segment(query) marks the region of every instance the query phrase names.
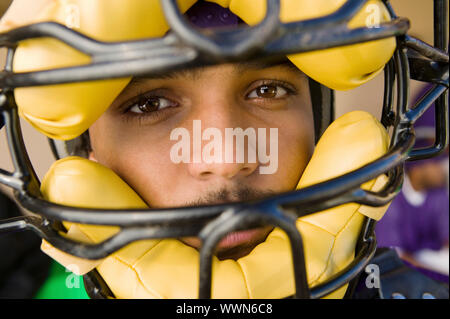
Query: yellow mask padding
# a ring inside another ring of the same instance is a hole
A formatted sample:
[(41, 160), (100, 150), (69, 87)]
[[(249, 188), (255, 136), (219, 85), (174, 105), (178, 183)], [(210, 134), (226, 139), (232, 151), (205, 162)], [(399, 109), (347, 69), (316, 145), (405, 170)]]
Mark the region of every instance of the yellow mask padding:
[[(376, 76), (381, 71), (392, 56), (396, 47), (395, 37), (352, 45), (292, 55), (287, 57), (308, 76), (330, 88), (337, 90), (348, 90), (365, 83)], [(332, 13), (342, 6), (347, 0), (281, 0), (281, 7), (280, 20), (285, 23), (322, 17)], [(372, 26), (390, 20), (390, 16), (386, 8), (380, 0), (371, 0), (352, 18), (347, 26), (351, 29), (367, 26)], [(230, 9), (247, 23), (253, 25), (261, 21), (265, 15), (266, 9), (266, 0), (231, 0)]]
[[(199, 254), (196, 250), (175, 239), (142, 240), (126, 246), (103, 260), (86, 261), (78, 266), (79, 259), (59, 251), (43, 241), (42, 249), (64, 265), (70, 265), (80, 273), (84, 273), (96, 267), (117, 298), (196, 298), (198, 293)], [(289, 240), (282, 230), (275, 228), (264, 242), (255, 247), (250, 254), (235, 261), (213, 259), (212, 298), (281, 298), (294, 294), (292, 263)], [(313, 155), (298, 184), (300, 188), (344, 174), (377, 159), (387, 151), (389, 138), (381, 124), (370, 113), (355, 111), (341, 117), (331, 124), (321, 138)], [(308, 284), (315, 285), (322, 282), (346, 266), (353, 260), (355, 246), (364, 218), (359, 204), (347, 204), (297, 219), (297, 226), (302, 236), (304, 245)], [(42, 193), (47, 200), (60, 204), (82, 207), (133, 208), (146, 206), (141, 199), (112, 171), (97, 163), (79, 157), (71, 157), (56, 162), (47, 174), (42, 185)], [(70, 231), (66, 236), (85, 242), (99, 243), (119, 230), (114, 227), (72, 224), (64, 223)], [(326, 297), (331, 298), (342, 298), (346, 290), (346, 285)], [(376, 182), (372, 180), (364, 184), (364, 188), (372, 190)], [(378, 216), (382, 216), (386, 207), (378, 208)]]
[[(40, 1), (33, 16), (29, 16), (25, 21), (20, 12), (30, 12), (23, 9), (24, 1), (16, 0), (10, 13), (5, 16), (0, 23), (0, 30), (4, 31), (27, 24), (49, 21), (58, 22), (97, 40), (104, 41), (121, 41), (163, 36), (168, 29), (159, 0), (56, 0)], [(39, 131), (52, 138), (67, 140), (77, 137), (89, 128), (110, 105), (128, 83), (130, 78), (26, 88), (19, 88), (15, 90), (16, 101), (19, 107), (20, 115)], [(14, 72), (27, 72), (82, 65), (90, 63), (90, 57), (85, 55), (54, 39), (44, 38), (22, 41), (16, 50), (13, 66)], [(179, 7), (184, 13), (196, 0), (178, 0)]]

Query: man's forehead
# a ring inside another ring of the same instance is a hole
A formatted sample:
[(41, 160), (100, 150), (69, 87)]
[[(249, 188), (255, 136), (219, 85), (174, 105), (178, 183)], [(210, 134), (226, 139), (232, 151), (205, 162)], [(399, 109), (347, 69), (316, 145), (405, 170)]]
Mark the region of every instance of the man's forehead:
[[(261, 60), (249, 61), (227, 64), (232, 68), (232, 72), (238, 75), (240, 75), (245, 72), (252, 71), (265, 70), (273, 68), (281, 68), (287, 71), (294, 72), (299, 76), (306, 77), (306, 75), (291, 62), (286, 59), (282, 60), (275, 60), (267, 61)], [(188, 78), (193, 80), (197, 79), (207, 70), (213, 66), (201, 66), (180, 70), (172, 71), (162, 75), (148, 76), (134, 77), (131, 83), (140, 83), (147, 80), (168, 79), (173, 79)]]

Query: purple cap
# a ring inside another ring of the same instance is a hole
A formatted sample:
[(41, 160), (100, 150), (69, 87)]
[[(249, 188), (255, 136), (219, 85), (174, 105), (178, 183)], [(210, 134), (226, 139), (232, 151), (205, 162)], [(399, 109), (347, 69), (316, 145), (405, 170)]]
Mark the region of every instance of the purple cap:
[[(416, 138), (414, 148), (423, 148), (432, 146), (435, 139), (435, 106), (433, 103), (415, 123), (414, 126)], [(415, 166), (420, 165), (426, 161), (439, 161), (444, 159), (448, 157), (448, 151), (430, 159), (417, 161), (407, 162), (405, 163), (405, 167), (409, 169)], [(433, 85), (427, 85), (417, 94), (414, 100), (414, 105)]]
[[(429, 140), (434, 140), (435, 136), (435, 107), (433, 103), (425, 112), (416, 122), (414, 126), (416, 135), (416, 147), (418, 146), (422, 147), (427, 145), (427, 139), (429, 144), (430, 144)], [(415, 104), (431, 87), (431, 85), (427, 85), (426, 87), (421, 90), (415, 99)]]
[(191, 23), (200, 28), (209, 28), (229, 26), (236, 26), (243, 22), (240, 18), (233, 13), (227, 8), (224, 8), (218, 4), (204, 1), (198, 1), (184, 14), (188, 17)]

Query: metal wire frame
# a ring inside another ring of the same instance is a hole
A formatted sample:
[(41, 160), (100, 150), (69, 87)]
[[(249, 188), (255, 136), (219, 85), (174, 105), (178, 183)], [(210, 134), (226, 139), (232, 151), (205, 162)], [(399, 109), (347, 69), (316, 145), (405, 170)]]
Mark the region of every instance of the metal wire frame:
[(19, 28), (0, 35), (0, 46), (6, 46), (14, 49), (17, 42), (31, 38), (48, 37), (55, 38), (90, 56), (93, 62), (85, 65), (34, 72), (12, 73), (8, 71), (0, 73), (0, 87), (16, 88), (26, 86), (36, 86), (144, 75), (155, 75), (182, 68), (227, 62), (242, 61), (258, 58), (281, 58), (290, 53), (303, 52), (380, 39), (405, 34), (410, 25), (408, 19), (400, 18), (381, 24), (379, 28), (365, 28), (348, 29), (346, 24), (361, 8), (367, 0), (348, 0), (339, 10), (325, 17), (290, 23), (280, 23), (278, 15), (280, 5), (278, 0), (268, 0), (267, 15), (261, 23), (252, 27), (243, 27), (225, 31), (220, 31), (208, 36), (196, 29), (188, 26), (180, 14), (175, 0), (161, 1), (168, 22), (173, 32), (162, 38), (114, 43), (107, 43), (94, 40), (64, 26), (54, 23), (40, 23)]
[[(103, 258), (134, 241), (142, 239), (199, 236), (203, 243), (200, 253), (200, 275), (199, 298), (211, 298), (211, 260), (214, 248), (223, 236), (232, 231), (265, 225), (277, 226), (287, 233), (291, 244), (296, 292), (294, 298), (320, 298), (354, 279), (364, 268), (375, 252), (376, 240), (373, 231), (375, 221), (367, 217), (357, 245), (357, 255), (351, 264), (321, 285), (309, 288), (306, 282), (306, 273), (301, 236), (295, 227), (295, 220), (300, 217), (342, 204), (352, 202), (373, 206), (382, 206), (392, 200), (401, 188), (403, 177), (402, 163), (407, 159), (419, 158), (410, 155), (414, 140), (412, 123), (448, 88), (448, 73), (441, 76), (440, 82), (412, 109), (408, 110), (408, 83), (410, 75), (406, 47), (411, 47), (423, 55), (448, 65), (448, 54), (418, 41), (404, 40), (409, 21), (398, 18), (375, 29), (360, 28), (350, 31), (344, 26), (366, 1), (350, 0), (334, 13), (326, 17), (281, 25), (278, 20), (279, 1), (268, 1), (268, 14), (261, 24), (249, 29), (251, 36), (243, 30), (219, 32), (207, 37), (196, 30), (188, 29), (173, 0), (162, 2), (166, 17), (174, 32), (161, 39), (114, 43), (100, 43), (55, 23), (42, 23), (18, 29), (0, 35), (0, 45), (9, 46), (7, 67), (0, 75), (0, 106), (6, 127), (8, 142), (15, 170), (12, 174), (0, 169), (0, 182), (15, 189), (18, 200), (24, 207), (41, 216), (24, 216), (0, 222), (0, 232), (30, 229), (57, 248), (79, 257), (90, 259)], [(393, 59), (385, 68), (385, 95), (383, 109), (390, 115), (381, 119), (386, 126), (395, 126), (390, 149), (387, 154), (357, 170), (325, 182), (302, 189), (257, 201), (174, 209), (118, 210), (83, 209), (53, 204), (42, 199), (39, 192), (39, 183), (24, 146), (15, 102), (12, 90), (17, 87), (54, 84), (127, 76), (139, 74), (158, 74), (184, 67), (277, 56), (384, 38), (397, 35), (398, 46)], [(12, 73), (12, 61), (15, 47), (20, 40), (44, 36), (56, 38), (91, 56), (93, 63), (84, 66), (26, 73)], [(59, 235), (60, 220), (88, 224), (120, 226), (121, 231), (103, 242), (91, 245), (78, 243)], [(359, 185), (387, 172), (389, 181), (382, 190), (376, 193), (361, 189)], [(446, 115), (437, 127), (441, 138), (427, 155), (440, 151), (448, 142), (448, 123)], [(397, 100), (394, 108), (393, 90), (395, 78), (397, 82)], [(437, 118), (447, 113), (445, 106), (436, 109)], [(445, 16), (436, 16), (439, 23), (443, 23)], [(389, 3), (385, 1), (391, 15), (395, 16)], [(435, 0), (435, 6), (441, 6), (441, 0)], [(260, 37), (263, 41), (249, 40)]]

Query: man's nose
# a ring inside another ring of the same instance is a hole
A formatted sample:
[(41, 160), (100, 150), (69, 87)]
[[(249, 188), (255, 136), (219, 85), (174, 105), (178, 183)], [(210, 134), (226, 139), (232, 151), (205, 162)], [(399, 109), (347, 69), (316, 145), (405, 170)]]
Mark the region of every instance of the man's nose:
[[(205, 98), (200, 106), (191, 119), (192, 125), (192, 129), (191, 136), (197, 136), (197, 141), (193, 138), (191, 146), (192, 156), (191, 160), (188, 164), (188, 171), (193, 178), (204, 180), (219, 177), (227, 179), (231, 179), (239, 177), (245, 177), (250, 175), (258, 168), (258, 162), (256, 150), (256, 136), (241, 134), (249, 131), (257, 131), (256, 128), (249, 127), (250, 119), (247, 119), (245, 114), (235, 102), (229, 99), (216, 97), (209, 99)], [(202, 139), (200, 144), (198, 140), (200, 136)]]

